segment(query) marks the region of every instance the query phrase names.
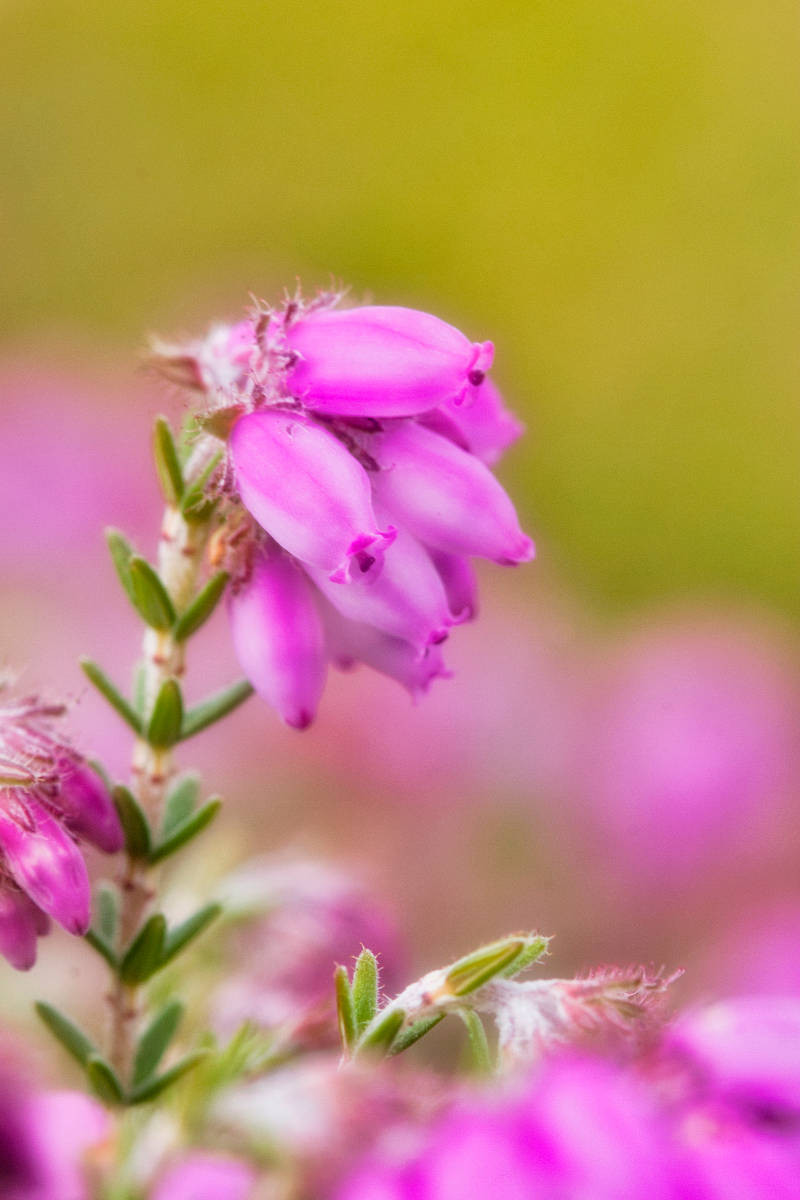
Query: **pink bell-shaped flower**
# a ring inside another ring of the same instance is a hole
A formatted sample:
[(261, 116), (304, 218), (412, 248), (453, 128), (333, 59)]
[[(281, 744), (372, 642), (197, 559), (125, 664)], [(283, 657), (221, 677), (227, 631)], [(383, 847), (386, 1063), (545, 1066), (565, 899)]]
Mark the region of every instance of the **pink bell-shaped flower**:
[(241, 501), (258, 522), (285, 550), (302, 561), (322, 569), (339, 583), (348, 580), (353, 570), (364, 573), (377, 563), (394, 538), (394, 529), (378, 530), (373, 510), (369, 481), (363, 467), (332, 434), (303, 415), (272, 408), (240, 417), (232, 429), (230, 450)]
[(529, 561), (534, 555), (533, 543), (520, 529), (515, 510), (505, 491), (489, 470), (480, 460), (433, 431), (411, 421), (393, 425), (371, 439), (371, 448), (382, 468), (373, 476), (374, 493), (390, 516), (426, 544), (451, 554), (485, 557), (506, 565)]
[(288, 376), (289, 391), (313, 412), (337, 416), (400, 417), (420, 413), (449, 401), (459, 404), (466, 396), (471, 385), (481, 382), (493, 359), (492, 343), (472, 344), (459, 330), (430, 314), (402, 307), (368, 306), (342, 310), (317, 310), (301, 316), (284, 330), (285, 342), (297, 359)]
[(279, 712), (287, 724), (302, 730), (313, 720), (325, 683), (327, 664), (323, 627), (314, 601), (312, 585), (297, 564), (277, 547), (257, 555), (248, 580), (230, 597), (229, 610), (234, 648), (242, 667), (258, 693)]

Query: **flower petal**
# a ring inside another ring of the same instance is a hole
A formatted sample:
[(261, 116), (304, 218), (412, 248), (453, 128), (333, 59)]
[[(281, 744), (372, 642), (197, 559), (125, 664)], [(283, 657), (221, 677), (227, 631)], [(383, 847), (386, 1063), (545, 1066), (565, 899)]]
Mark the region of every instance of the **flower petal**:
[(323, 594), (342, 615), (352, 621), (366, 623), (387, 634), (412, 644), (420, 656), (426, 646), (444, 641), (453, 622), (443, 584), (429, 556), (422, 545), (409, 533), (400, 529), (390, 553), (386, 555), (382, 571), (377, 578), (364, 578), (344, 587), (334, 584), (317, 568), (307, 567), (308, 573)]
[(443, 582), (451, 613), (456, 624), (473, 620), (478, 616), (478, 603), (477, 580), (474, 569), (467, 558), (436, 550), (429, 550), (430, 556)]
[(447, 401), (459, 402), (468, 392), (471, 380), (481, 379), (493, 360), (492, 343), (473, 344), (456, 328), (429, 314), (404, 307), (367, 306), (346, 310), (318, 310), (310, 313), (289, 326), (284, 335), (290, 349), (301, 357), (289, 375), (290, 392), (313, 410), (331, 415), (402, 416), (423, 412)]
[(402, 684), (416, 700), (427, 692), (433, 680), (437, 678), (449, 678), (451, 674), (445, 666), (439, 645), (429, 645), (421, 657), (416, 647), (405, 641), (388, 635), (370, 625), (349, 620), (323, 600), (323, 615), (329, 652), (334, 664), (345, 670), (360, 662)]
[(89, 841), (106, 853), (115, 853), (122, 849), (124, 842), (123, 831), (115, 808), (105, 785), (95, 771), (85, 762), (62, 756), (57, 765), (60, 777), (59, 805), (71, 831)]
[(308, 579), (284, 553), (275, 548), (270, 552), (258, 555), (248, 582), (228, 602), (234, 648), (242, 668), (260, 696), (275, 708), (289, 725), (301, 729), (307, 727), (315, 716), (326, 678), (326, 653), (322, 626)]
[(272, 409), (244, 415), (237, 420), (231, 433), (230, 448), (241, 501), (264, 529), (292, 555), (327, 572), (344, 583), (353, 571), (378, 570), (384, 552), (394, 539), (394, 530), (378, 530), (372, 505), (370, 484), (365, 470), (333, 435), (303, 415)]
[(505, 565), (529, 561), (534, 555), (533, 543), (520, 529), (515, 510), (504, 489), (483, 463), (445, 438), (415, 422), (404, 420), (371, 437), (370, 448), (382, 469), (373, 475), (373, 491), (391, 518), (400, 522), (424, 543), (450, 554), (485, 557)]
[(46, 932), (49, 925), (48, 919), (23, 892), (18, 891), (7, 884), (0, 891), (0, 952), (15, 969), (28, 970), (35, 964), (37, 953), (37, 936)]
[(449, 402), (421, 418), (422, 423), (438, 432), (448, 436), (459, 445), (468, 450), (488, 466), (492, 466), (499, 460), (503, 453), (524, 431), (525, 427), (505, 406), (501, 396), (491, 379), (487, 378), (478, 387), (472, 388), (467, 402), (459, 405)]
[(82, 935), (88, 928), (90, 920), (90, 886), (85, 862), (75, 843), (39, 802), (30, 796), (25, 796), (24, 803), (9, 791), (0, 793), (0, 844), (8, 871), (33, 902), (70, 932)]

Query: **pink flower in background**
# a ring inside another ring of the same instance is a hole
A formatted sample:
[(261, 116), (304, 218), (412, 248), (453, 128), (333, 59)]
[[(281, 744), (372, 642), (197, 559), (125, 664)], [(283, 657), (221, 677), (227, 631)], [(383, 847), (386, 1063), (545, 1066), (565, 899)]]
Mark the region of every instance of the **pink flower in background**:
[(744, 998), (687, 1013), (664, 1035), (663, 1042), (640, 1053), (612, 1058), (566, 1050), (549, 1057), (539, 1069), (515, 1086), (476, 1093), (470, 1100), (454, 1096), (447, 1112), (415, 1137), (387, 1138), (376, 1146), (334, 1192), (335, 1200), (460, 1200), (474, 1196), (521, 1200), (534, 1196), (600, 1200), (754, 1200), (796, 1197), (800, 1166), (800, 1002), (795, 998)]
[(195, 1151), (189, 1153), (165, 1171), (150, 1195), (150, 1200), (247, 1200), (252, 1195), (257, 1176), (254, 1168), (242, 1160), (223, 1155)]
[(32, 1127), (42, 1181), (38, 1190), (34, 1188), (29, 1197), (25, 1192), (18, 1200), (91, 1200), (97, 1193), (93, 1177), (104, 1172), (108, 1165), (108, 1148), (114, 1132), (111, 1116), (98, 1101), (80, 1091), (36, 1091), (26, 1105), (26, 1115)]
[(401, 954), (397, 932), (387, 914), (352, 873), (315, 859), (285, 857), (255, 859), (232, 874), (220, 888), (228, 914), (238, 920), (229, 940), (236, 958), (212, 1002), (217, 1025), (225, 1035), (234, 1032), (244, 1021), (297, 1036), (303, 1028), (314, 1041), (331, 1042), (337, 1040), (332, 978), (336, 963), (350, 963), (366, 944), (378, 954), (389, 988), (395, 980)]
[(578, 747), (583, 774), (579, 798), (589, 817), (599, 851), (647, 887), (657, 875), (677, 886), (703, 869), (723, 866), (727, 855), (758, 856), (780, 836), (781, 818), (796, 763), (797, 691), (781, 640), (753, 623), (700, 613), (693, 617), (651, 624), (608, 653), (584, 712), (584, 735)]
[(693, 1094), (705, 1099), (711, 1097), (758, 1121), (783, 1118), (787, 1122), (800, 1123), (800, 999), (794, 996), (764, 996), (754, 995), (735, 998), (688, 1011), (675, 1023), (668, 1036), (668, 1049), (687, 1064)]
[(112, 1132), (112, 1120), (99, 1102), (79, 1092), (39, 1090), (32, 1082), (30, 1063), (22, 1058), (16, 1038), (12, 1049), (10, 1037), (4, 1034), (0, 1047), (0, 1193), (4, 1200), (87, 1200), (96, 1193), (91, 1183), (92, 1159), (103, 1154), (103, 1149)]
[(619, 1067), (602, 1059), (567, 1055), (554, 1060), (522, 1090), (481, 1096), (460, 1104), (428, 1132), (422, 1152), (392, 1152), (391, 1146), (363, 1166), (336, 1194), (336, 1200), (462, 1200), (468, 1197), (492, 1196), (493, 1200), (526, 1200), (534, 1196), (618, 1200), (623, 1196), (632, 1200), (677, 1200), (679, 1194), (667, 1151), (667, 1131), (648, 1088)]
[(483, 557), (508, 566), (530, 560), (534, 552), (509, 498), (488, 467), (521, 431), (486, 376), (494, 355), (491, 343), (471, 343), (461, 332), (430, 314), (397, 307), (334, 308), (339, 297), (325, 295), (308, 305), (292, 300), (280, 311), (261, 309), (250, 323), (212, 330), (206, 341), (157, 351), (166, 375), (206, 394), (207, 427), (228, 436), (229, 470), (218, 485), (255, 519), (245, 540), (240, 515), (229, 517), (234, 583), (229, 609), (237, 655), (255, 688), (291, 725), (304, 729), (315, 716), (330, 661), (344, 668), (361, 661), (399, 681), (416, 697), (446, 673), (439, 648), (453, 626), (474, 617), (477, 607), (470, 557)]
[(737, 995), (745, 985), (750, 994), (769, 995), (800, 995), (800, 955), (796, 952), (800, 942), (800, 906), (795, 896), (773, 901), (769, 896), (751, 894), (723, 930), (716, 930), (713, 940), (689, 968), (692, 977), (700, 983), (701, 993), (719, 995)]
[(32, 697), (15, 703), (11, 701), (0, 707), (0, 951), (17, 969), (28, 969), (36, 959), (36, 938), (47, 931), (50, 916), (74, 934), (85, 934), (90, 918), (90, 888), (86, 866), (76, 839), (83, 838), (110, 854), (122, 849), (123, 833), (112, 801), (102, 781), (55, 728), (55, 719), (63, 714), (63, 706), (45, 704)]

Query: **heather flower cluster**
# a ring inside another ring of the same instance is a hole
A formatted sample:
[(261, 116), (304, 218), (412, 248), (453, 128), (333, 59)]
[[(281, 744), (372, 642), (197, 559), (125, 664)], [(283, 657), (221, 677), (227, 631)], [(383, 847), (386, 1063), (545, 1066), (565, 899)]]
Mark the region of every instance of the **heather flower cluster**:
[(85, 934), (90, 922), (90, 883), (79, 841), (85, 840), (109, 854), (123, 848), (122, 827), (104, 782), (62, 735), (56, 724), (65, 707), (31, 697), (0, 704), (0, 953), (17, 969), (28, 969), (35, 963), (37, 938), (48, 931), (51, 917), (73, 934)]
[(743, 998), (687, 1012), (641, 1055), (602, 1055), (571, 1047), (549, 1056), (536, 1071), (488, 1094), (461, 1095), (441, 1118), (415, 1137), (386, 1138), (335, 1192), (336, 1200), (454, 1200), (475, 1195), (511, 1200), (529, 1196), (647, 1200), (753, 1200), (796, 1197), (800, 1163), (800, 1073), (796, 1049), (800, 1032), (800, 1006), (795, 997)]
[(533, 542), (521, 531), (512, 502), (489, 469), (521, 430), (487, 376), (494, 355), (491, 342), (473, 343), (458, 330), (433, 315), (398, 307), (336, 308), (339, 297), (323, 295), (309, 305), (292, 299), (280, 311), (264, 308), (234, 327), (214, 327), (205, 340), (182, 347), (160, 347), (160, 363), (168, 377), (204, 395), (202, 426), (227, 440), (227, 462), (216, 482), (251, 518), (243, 521), (229, 510), (218, 553), (234, 574), (229, 606), (234, 646), (243, 668), (256, 689), (293, 727), (307, 727), (317, 711), (329, 662), (343, 669), (362, 662), (402, 683), (415, 697), (446, 672), (441, 647), (453, 627), (474, 617), (478, 608), (472, 557), (512, 566), (533, 558)]

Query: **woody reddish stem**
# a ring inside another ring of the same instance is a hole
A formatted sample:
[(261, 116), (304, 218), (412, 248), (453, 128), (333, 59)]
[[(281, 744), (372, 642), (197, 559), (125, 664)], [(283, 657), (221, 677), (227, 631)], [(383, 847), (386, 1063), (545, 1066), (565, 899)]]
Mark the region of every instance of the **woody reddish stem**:
[[(188, 523), (177, 508), (168, 505), (164, 513), (159, 540), (158, 563), (159, 576), (177, 612), (184, 610), (196, 590), (198, 575), (209, 532), (207, 523)], [(167, 786), (173, 769), (172, 750), (151, 745), (143, 736), (134, 745), (131, 772), (131, 788), (152, 828), (158, 828)], [(137, 1021), (140, 1015), (140, 989), (115, 976), (109, 1000), (111, 1015), (109, 1042), (109, 1061), (123, 1083), (130, 1078)], [(157, 894), (157, 870), (141, 860), (128, 856), (120, 879), (120, 901), (118, 947), (128, 946), (144, 920)], [(144, 703), (144, 728), (163, 682), (170, 678), (181, 678), (185, 669), (185, 648), (170, 632), (148, 628), (143, 637)]]

